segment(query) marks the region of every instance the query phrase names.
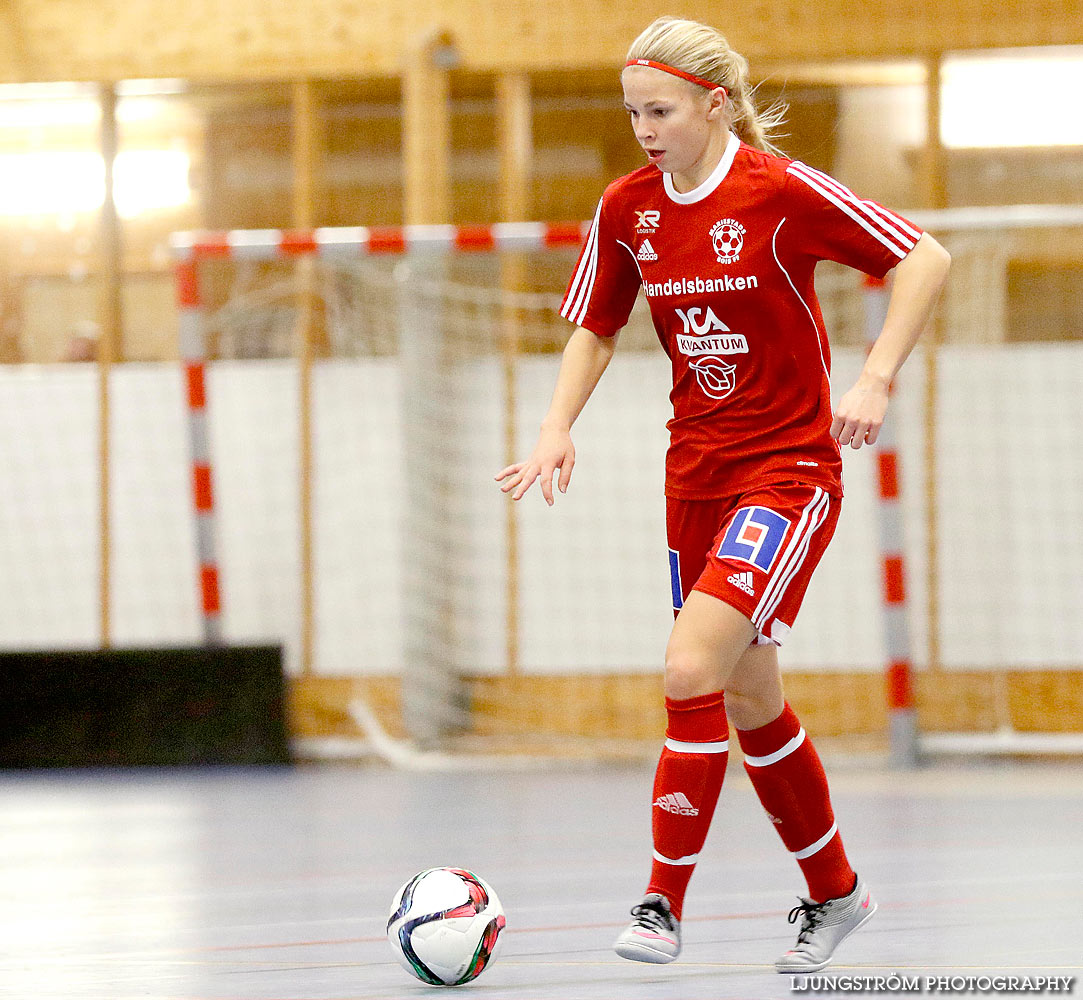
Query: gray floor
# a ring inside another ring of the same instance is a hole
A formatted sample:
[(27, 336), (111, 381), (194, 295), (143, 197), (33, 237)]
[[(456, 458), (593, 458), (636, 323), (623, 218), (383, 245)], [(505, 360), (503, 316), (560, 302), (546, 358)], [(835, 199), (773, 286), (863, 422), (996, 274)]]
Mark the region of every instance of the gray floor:
[[(420, 868), (443, 864), (472, 867), (495, 886), (508, 914), (508, 928), (495, 963), (468, 990), (473, 997), (516, 1000), (772, 997), (799, 995), (768, 963), (794, 939), (785, 917), (799, 887), (798, 873), (760, 810), (741, 767), (733, 767), (686, 907), (685, 954), (672, 966), (654, 967), (622, 962), (608, 948), (641, 888), (647, 871), (650, 769), (638, 767), (494, 774), (416, 775), (383, 768), (343, 765), (276, 770), (0, 774), (0, 996), (26, 999), (159, 1000), (414, 998), (438, 993), (414, 981), (393, 961), (382, 931), (394, 889)], [(1079, 975), (1083, 969), (1083, 769), (1077, 762), (942, 766), (903, 776), (839, 762), (830, 766), (838, 816), (852, 859), (881, 900), (880, 913), (842, 948), (832, 971), (843, 975)]]

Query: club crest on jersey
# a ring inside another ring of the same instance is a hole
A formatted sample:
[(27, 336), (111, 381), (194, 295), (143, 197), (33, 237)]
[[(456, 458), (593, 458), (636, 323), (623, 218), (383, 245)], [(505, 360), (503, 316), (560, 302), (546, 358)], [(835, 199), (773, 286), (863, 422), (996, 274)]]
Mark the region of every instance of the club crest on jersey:
[(660, 224), (660, 211), (656, 210), (634, 210), (636, 217), (636, 230), (637, 234), (652, 234), (656, 232)]
[(728, 363), (717, 357), (710, 356), (689, 360), (689, 369), (695, 373), (699, 386), (708, 397), (719, 400), (725, 399), (734, 391), (736, 384), (736, 365)]
[(740, 508), (734, 515), (717, 552), (718, 558), (733, 559), (745, 562), (764, 572), (769, 572), (776, 558), (791, 525), (790, 521), (773, 510), (758, 506)]
[(745, 227), (731, 217), (717, 221), (710, 231), (711, 240), (719, 263), (728, 264), (738, 262), (743, 247), (743, 242), (746, 231)]

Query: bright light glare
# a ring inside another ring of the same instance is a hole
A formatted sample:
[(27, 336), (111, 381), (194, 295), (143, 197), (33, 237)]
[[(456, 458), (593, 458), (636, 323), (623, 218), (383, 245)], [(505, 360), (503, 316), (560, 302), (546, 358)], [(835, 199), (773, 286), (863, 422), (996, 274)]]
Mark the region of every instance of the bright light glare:
[(75, 98), (64, 100), (0, 100), (0, 129), (41, 129), (53, 127), (78, 127), (97, 128), (101, 116), (99, 102), (86, 98)]
[[(189, 172), (190, 160), (187, 153), (175, 149), (118, 152), (115, 163), (115, 197), (118, 213), (125, 218), (152, 211), (183, 206), (190, 201)], [(104, 175), (101, 194), (104, 199)]]
[[(0, 84), (0, 129), (36, 129), (54, 126), (60, 127), (97, 126), (101, 116), (101, 103), (92, 84)], [(127, 80), (117, 84), (118, 101), (116, 111), (118, 121), (124, 123), (143, 121), (158, 115), (176, 114), (180, 106), (169, 98), (185, 92), (184, 82), (177, 80)]]
[(942, 70), (942, 104), (941, 137), (945, 146), (986, 148), (1035, 146), (1083, 145), (1083, 115), (1079, 114), (1077, 96), (1083, 92), (1083, 49), (1058, 49), (1045, 52), (1008, 53), (979, 57), (950, 57), (945, 59)]
[[(104, 198), (104, 162), (99, 154), (87, 151), (0, 153), (0, 215), (21, 216), (95, 212), (102, 205)], [(115, 197), (118, 213), (126, 218), (152, 211), (182, 206), (192, 198), (188, 178), (190, 161), (187, 153), (175, 150), (132, 150), (118, 153), (115, 163)]]

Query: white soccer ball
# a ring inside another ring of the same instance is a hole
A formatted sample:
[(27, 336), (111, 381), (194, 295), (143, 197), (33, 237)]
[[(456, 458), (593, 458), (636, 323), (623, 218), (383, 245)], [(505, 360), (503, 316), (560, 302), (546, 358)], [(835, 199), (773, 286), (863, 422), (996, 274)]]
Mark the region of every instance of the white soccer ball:
[(470, 871), (454, 868), (432, 868), (415, 875), (395, 895), (387, 925), (387, 936), (396, 957), (406, 970), (423, 982), (432, 985), (459, 985), (475, 979), (489, 964), (506, 921), (499, 899), (487, 883)]

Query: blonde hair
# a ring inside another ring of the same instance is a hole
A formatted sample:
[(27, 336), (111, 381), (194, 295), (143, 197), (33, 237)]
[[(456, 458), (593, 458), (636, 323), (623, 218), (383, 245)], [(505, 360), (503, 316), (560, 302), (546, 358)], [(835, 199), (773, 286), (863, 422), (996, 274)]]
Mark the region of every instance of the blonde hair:
[(764, 111), (757, 111), (754, 100), (755, 88), (750, 86), (747, 59), (730, 47), (726, 38), (716, 29), (695, 21), (663, 16), (651, 23), (634, 41), (628, 51), (627, 60), (644, 59), (664, 64), (722, 86), (727, 92), (733, 129), (741, 140), (759, 149), (781, 155), (772, 140), (779, 137), (778, 129), (784, 123), (787, 107), (781, 102), (776, 102)]

